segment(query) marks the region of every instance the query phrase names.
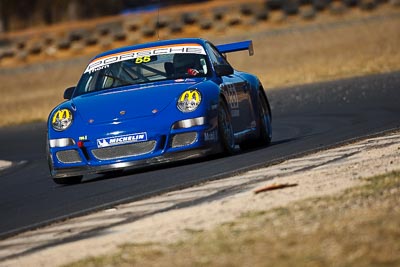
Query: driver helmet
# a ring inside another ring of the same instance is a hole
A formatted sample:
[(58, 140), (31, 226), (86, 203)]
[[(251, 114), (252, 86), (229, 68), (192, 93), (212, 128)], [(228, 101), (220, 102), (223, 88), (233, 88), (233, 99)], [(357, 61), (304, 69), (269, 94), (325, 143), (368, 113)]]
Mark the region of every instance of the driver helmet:
[(199, 59), (198, 55), (194, 54), (175, 54), (173, 60), (175, 70), (180, 71), (187, 71), (187, 69), (191, 68), (198, 69), (199, 67)]

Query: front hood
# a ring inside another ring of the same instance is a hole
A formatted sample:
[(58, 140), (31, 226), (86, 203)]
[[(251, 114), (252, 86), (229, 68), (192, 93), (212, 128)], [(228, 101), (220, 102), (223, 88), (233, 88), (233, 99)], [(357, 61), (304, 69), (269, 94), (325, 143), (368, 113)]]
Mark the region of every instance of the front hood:
[(192, 79), (188, 81), (177, 82), (171, 81), (160, 83), (154, 83), (150, 85), (135, 86), (113, 89), (96, 93), (79, 96), (72, 100), (72, 104), (78, 113), (85, 122), (95, 124), (146, 117), (155, 115), (160, 113), (170, 104), (176, 105), (176, 100), (182, 92), (189, 88), (193, 88), (199, 81), (199, 79)]

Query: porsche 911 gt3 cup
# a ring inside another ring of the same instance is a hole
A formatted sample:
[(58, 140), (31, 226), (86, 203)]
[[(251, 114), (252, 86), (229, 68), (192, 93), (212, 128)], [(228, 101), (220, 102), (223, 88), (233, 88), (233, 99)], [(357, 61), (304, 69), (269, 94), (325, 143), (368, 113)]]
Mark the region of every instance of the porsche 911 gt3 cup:
[(87, 66), (76, 87), (68, 88), (64, 93), (65, 101), (52, 110), (48, 119), (47, 145), (49, 168), (54, 181), (60, 184), (80, 183), (84, 174), (113, 172), (112, 171), (204, 156), (213, 153), (233, 154), (236, 144), (242, 148), (269, 145), (272, 135), (270, 106), (262, 85), (255, 75), (233, 69), (224, 54), (247, 49), (253, 55), (252, 41), (246, 41), (214, 46), (208, 40), (193, 38), (154, 42), (115, 49), (96, 56)]

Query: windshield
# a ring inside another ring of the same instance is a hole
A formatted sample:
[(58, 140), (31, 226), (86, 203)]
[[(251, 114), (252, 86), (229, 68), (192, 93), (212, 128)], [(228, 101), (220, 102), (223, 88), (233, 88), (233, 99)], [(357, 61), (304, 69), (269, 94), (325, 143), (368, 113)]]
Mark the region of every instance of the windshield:
[(183, 44), (177, 45), (149, 48), (124, 52), (123, 53), (113, 54), (93, 60), (88, 66), (79, 83), (75, 92), (75, 96), (91, 92), (125, 86), (165, 80), (171, 80), (193, 77), (205, 77), (209, 72), (207, 65), (207, 59), (204, 48), (198, 44)]

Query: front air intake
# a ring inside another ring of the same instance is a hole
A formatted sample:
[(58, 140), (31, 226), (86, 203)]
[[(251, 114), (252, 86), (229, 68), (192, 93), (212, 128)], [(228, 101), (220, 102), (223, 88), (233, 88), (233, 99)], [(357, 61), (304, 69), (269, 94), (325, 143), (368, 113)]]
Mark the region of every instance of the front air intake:
[(142, 142), (130, 144), (115, 146), (103, 148), (93, 149), (92, 153), (96, 159), (101, 160), (108, 160), (124, 158), (128, 157), (137, 156), (149, 153), (155, 149), (156, 145), (156, 141), (152, 141)]

